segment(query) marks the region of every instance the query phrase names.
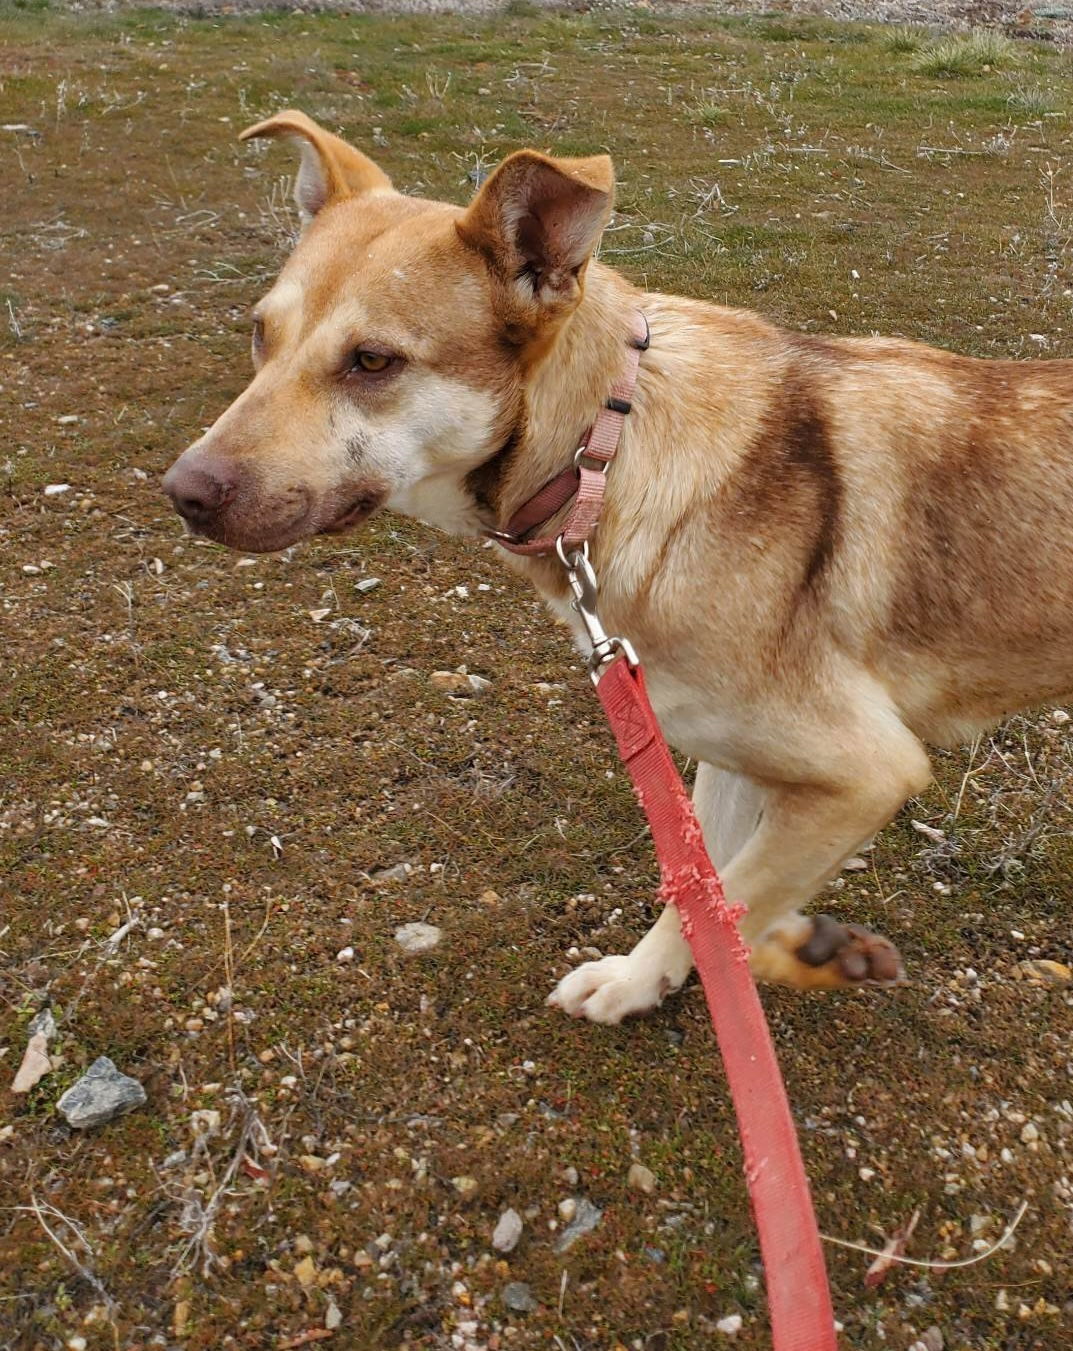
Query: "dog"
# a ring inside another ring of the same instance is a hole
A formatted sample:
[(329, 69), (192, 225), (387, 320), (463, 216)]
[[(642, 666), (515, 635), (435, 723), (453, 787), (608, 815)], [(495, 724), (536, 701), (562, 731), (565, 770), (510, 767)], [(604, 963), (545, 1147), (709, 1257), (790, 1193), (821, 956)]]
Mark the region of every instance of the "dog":
[[(294, 188), (304, 233), (253, 317), (253, 381), (169, 470), (162, 485), (191, 530), (244, 552), (277, 551), (316, 534), (349, 530), (383, 506), (468, 537), (498, 529), (570, 460), (617, 376), (638, 309), (651, 331), (591, 551), (605, 627), (630, 639), (645, 667), (652, 704), (669, 742), (698, 762), (693, 802), (728, 898), (747, 907), (740, 924), (757, 978), (806, 989), (894, 983), (904, 975), (896, 949), (881, 936), (801, 909), (932, 775), (926, 743), (957, 746), (1009, 714), (1073, 694), (1073, 361), (1021, 362), (971, 359), (904, 340), (821, 337), (788, 332), (747, 311), (641, 290), (594, 257), (613, 205), (614, 173), (609, 157), (563, 159), (524, 149), (504, 159), (465, 207), (403, 195), (367, 156), (293, 110), (250, 127), (241, 137), (292, 137), (302, 153)], [(672, 905), (628, 955), (608, 956), (567, 973), (548, 1000), (570, 1014), (609, 1024), (653, 1008), (686, 980), (692, 960)], [(553, 555), (506, 558), (575, 629), (564, 566)]]

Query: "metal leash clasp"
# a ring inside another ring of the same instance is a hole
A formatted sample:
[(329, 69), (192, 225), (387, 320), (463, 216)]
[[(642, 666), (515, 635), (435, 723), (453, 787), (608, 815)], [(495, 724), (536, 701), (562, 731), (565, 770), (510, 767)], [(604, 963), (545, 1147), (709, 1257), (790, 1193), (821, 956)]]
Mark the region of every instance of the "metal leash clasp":
[(587, 661), (587, 667), (594, 684), (598, 685), (603, 667), (618, 653), (622, 653), (632, 668), (639, 665), (637, 655), (629, 641), (621, 637), (607, 635), (600, 621), (596, 607), (598, 586), (595, 572), (590, 562), (587, 542), (568, 554), (564, 546), (564, 536), (560, 535), (556, 541), (556, 552), (567, 573), (567, 579), (574, 597), (572, 606), (579, 616), (592, 648)]

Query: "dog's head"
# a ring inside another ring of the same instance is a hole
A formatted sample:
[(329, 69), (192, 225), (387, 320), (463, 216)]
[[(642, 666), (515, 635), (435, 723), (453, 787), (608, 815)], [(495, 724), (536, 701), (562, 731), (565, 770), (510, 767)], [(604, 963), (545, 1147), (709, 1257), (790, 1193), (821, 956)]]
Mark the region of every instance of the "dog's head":
[(373, 161), (298, 112), (283, 112), (245, 131), (241, 138), (289, 136), (302, 150), (295, 192), (304, 232), (276, 282), (253, 310), (253, 380), (213, 426), (178, 459), (165, 476), (163, 487), (192, 529), (234, 548), (254, 552), (276, 551), (313, 534), (346, 529), (387, 503), (418, 515), (429, 491), (457, 498), (458, 528), (472, 528), (473, 505), (461, 488), (466, 474), (498, 452), (523, 416), (525, 377), (581, 298), (586, 267), (610, 212), (614, 176), (609, 158), (556, 159), (528, 150), (511, 155), (487, 181), (467, 209), (399, 194)]

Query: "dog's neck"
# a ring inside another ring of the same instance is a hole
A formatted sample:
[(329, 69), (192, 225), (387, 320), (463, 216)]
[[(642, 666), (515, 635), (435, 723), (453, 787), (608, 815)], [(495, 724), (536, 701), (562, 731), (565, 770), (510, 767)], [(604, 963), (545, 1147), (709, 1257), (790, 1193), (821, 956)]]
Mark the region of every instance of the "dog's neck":
[(594, 262), (589, 266), (583, 298), (529, 376), (523, 392), (522, 405), (508, 438), (496, 454), (468, 475), (467, 485), (489, 527), (498, 528), (549, 479), (568, 466), (583, 436), (604, 403), (609, 388), (623, 366), (637, 302), (636, 293), (616, 274)]

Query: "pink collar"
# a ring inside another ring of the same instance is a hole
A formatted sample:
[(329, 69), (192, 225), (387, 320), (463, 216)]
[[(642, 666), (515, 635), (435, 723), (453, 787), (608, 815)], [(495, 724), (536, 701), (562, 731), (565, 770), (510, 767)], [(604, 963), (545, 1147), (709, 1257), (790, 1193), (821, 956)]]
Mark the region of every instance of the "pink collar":
[[(595, 529), (602, 509), (607, 469), (617, 452), (625, 417), (629, 414), (641, 355), (650, 345), (650, 331), (646, 316), (638, 311), (627, 345), (628, 354), (624, 369), (611, 387), (610, 395), (574, 455), (572, 464), (548, 481), (514, 513), (503, 530), (484, 530), (484, 534), (514, 554), (543, 556), (556, 551), (557, 545), (567, 552), (580, 548)], [(537, 527), (551, 519), (573, 496), (574, 502), (563, 528), (556, 534), (533, 539), (527, 538)], [(598, 467), (590, 468), (584, 460), (596, 461)]]

